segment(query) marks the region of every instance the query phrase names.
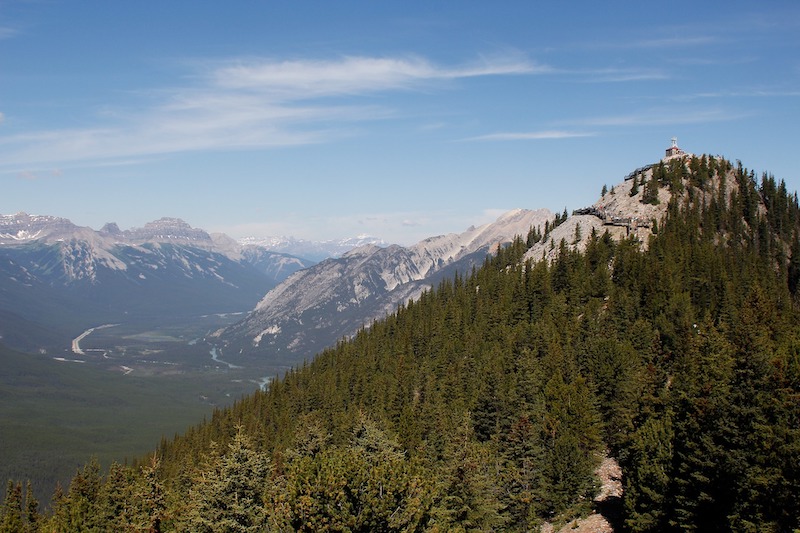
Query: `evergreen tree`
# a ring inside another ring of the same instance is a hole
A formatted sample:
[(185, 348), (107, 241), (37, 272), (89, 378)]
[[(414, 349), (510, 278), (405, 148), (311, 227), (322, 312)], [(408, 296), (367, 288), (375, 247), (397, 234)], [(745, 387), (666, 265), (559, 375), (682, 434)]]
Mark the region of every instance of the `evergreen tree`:
[(632, 182), (632, 183), (629, 195), (632, 197), (639, 193), (639, 188), (638, 175), (633, 177)]
[(96, 511), (96, 521), (101, 529), (121, 531), (130, 526), (131, 522), (132, 488), (134, 483), (132, 470), (115, 462), (110, 467), (98, 495), (98, 501)]
[(33, 492), (32, 484), (29, 480), (26, 485), (25, 498), (25, 505), (24, 509), (25, 523), (24, 531), (27, 533), (33, 533), (39, 530), (40, 515), (39, 514), (39, 503)]
[(641, 202), (647, 204), (658, 204), (659, 202), (658, 194), (659, 190), (659, 183), (658, 179), (655, 174), (652, 174), (650, 178), (644, 186), (644, 190), (642, 195)]
[[(160, 533), (162, 529), (162, 523), (165, 517), (167, 508), (164, 484), (158, 476), (160, 461), (154, 453), (149, 464), (141, 467), (139, 479), (133, 489), (133, 500), (135, 504), (132, 515), (133, 523), (138, 531), (146, 531), (150, 533)], [(238, 531), (232, 528), (227, 531)]]
[(625, 474), (624, 492), (625, 512), (626, 516), (625, 525), (631, 532), (655, 532), (667, 529), (667, 507), (671, 477), (670, 470), (673, 457), (672, 443), (674, 438), (670, 417), (665, 414), (660, 417), (648, 417), (641, 426), (636, 429), (632, 436), (623, 465)]
[(503, 488), (497, 483), (495, 458), (488, 444), (479, 444), (474, 441), (470, 418), (467, 414), (453, 437), (446, 445), (443, 471), (440, 475), (440, 486), (436, 489), (439, 498), (431, 512), (431, 528), (439, 531), (472, 530), (488, 531), (497, 529), (505, 524), (506, 518), (502, 514), (503, 506), (500, 500)]
[(573, 244), (577, 244), (581, 241), (582, 235), (581, 228), (580, 224), (576, 224), (574, 233), (574, 237)]
[(22, 489), (21, 484), (8, 480), (6, 493), (3, 505), (0, 511), (0, 532), (5, 533), (16, 533), (24, 530)]
[(596, 410), (595, 401), (584, 379), (579, 377), (568, 383), (564, 379), (560, 372), (555, 372), (545, 386), (544, 392), (545, 402), (545, 411), (541, 432), (545, 451), (541, 466), (544, 476), (544, 484), (549, 488), (542, 502), (546, 516), (552, 516), (565, 510), (576, 500), (591, 497), (595, 489), (592, 473), (597, 465), (595, 453), (600, 450), (600, 418)]
[[(188, 527), (194, 531), (205, 532), (255, 532), (264, 530), (267, 516), (264, 499), (267, 490), (271, 468), (269, 458), (254, 450), (250, 439), (239, 426), (226, 452), (220, 455), (213, 445), (205, 467), (199, 472), (190, 491), (190, 496), (193, 506), (188, 517)], [(156, 511), (156, 518), (152, 521), (157, 524), (158, 511), (163, 507), (161, 496), (148, 488), (147, 493), (150, 500), (148, 507)]]
[(432, 486), (417, 463), (409, 461), (397, 442), (380, 430), (374, 422), (362, 415), (353, 430), (351, 445), (327, 447), (312, 456), (296, 454), (288, 465), (285, 476), (278, 481), (271, 497), (269, 524), (272, 528), (300, 531), (339, 531), (345, 529), (353, 531), (420, 531), (427, 520), (432, 503)]
[(69, 489), (65, 496), (58, 486), (54, 498), (54, 510), (49, 529), (60, 532), (88, 531), (101, 526), (97, 508), (101, 483), (100, 467), (96, 458), (92, 458), (82, 469), (78, 471), (71, 481)]

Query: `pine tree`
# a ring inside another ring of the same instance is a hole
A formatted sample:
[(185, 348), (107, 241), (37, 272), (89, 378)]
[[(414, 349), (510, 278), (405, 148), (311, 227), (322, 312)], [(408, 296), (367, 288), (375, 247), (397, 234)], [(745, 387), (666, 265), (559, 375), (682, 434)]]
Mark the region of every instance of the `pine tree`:
[(133, 474), (131, 469), (114, 462), (110, 467), (98, 495), (98, 500), (96, 514), (96, 522), (101, 529), (112, 530), (123, 530), (131, 525), (131, 507), (134, 503), (132, 496)]
[(43, 529), (58, 533), (70, 531), (69, 518), (69, 503), (67, 498), (60, 483), (57, 483), (54, 493), (51, 499), (52, 512), (50, 516), (46, 521)]
[[(190, 496), (193, 506), (188, 517), (188, 527), (194, 531), (205, 532), (255, 532), (264, 530), (267, 516), (264, 499), (267, 490), (271, 468), (270, 460), (263, 454), (254, 450), (250, 439), (240, 425), (227, 449), (221, 456), (213, 446), (206, 465), (198, 474), (190, 491)], [(160, 508), (160, 497), (155, 493), (153, 503), (156, 510)]]
[(142, 466), (140, 472), (139, 480), (133, 488), (133, 499), (135, 507), (132, 513), (132, 520), (138, 531), (146, 531), (150, 533), (161, 533), (166, 511), (166, 501), (165, 488), (158, 474), (160, 462), (156, 454), (151, 457), (150, 463)]
[(638, 194), (639, 190), (638, 175), (633, 177), (632, 182), (631, 189), (629, 195), (632, 197)]
[(567, 509), (576, 500), (590, 497), (595, 490), (592, 474), (596, 466), (596, 453), (600, 448), (600, 417), (596, 410), (595, 401), (584, 379), (579, 376), (567, 384), (561, 372), (556, 371), (547, 383), (544, 390), (545, 405), (544, 422), (542, 428), (542, 439), (545, 449), (544, 460), (541, 465), (547, 490), (543, 504), (546, 515), (557, 514)]
[(284, 477), (278, 481), (270, 496), (269, 526), (273, 528), (300, 531), (390, 531), (394, 530), (417, 531), (427, 522), (433, 499), (431, 479), (422, 472), (421, 465), (408, 459), (404, 450), (369, 418), (361, 413), (352, 431), (350, 444), (346, 446), (329, 446), (312, 456), (293, 454)]
[(33, 492), (32, 484), (29, 480), (26, 485), (24, 514), (25, 518), (25, 529), (26, 533), (33, 533), (39, 530), (40, 515), (39, 514), (39, 503)]
[(431, 512), (431, 524), (434, 529), (449, 531), (456, 529), (487, 531), (494, 530), (504, 525), (506, 518), (501, 513), (503, 506), (500, 500), (502, 489), (497, 482), (495, 460), (488, 444), (475, 443), (470, 418), (467, 414), (462, 423), (447, 444), (445, 451), (444, 466), (437, 491), (439, 498)]
[(644, 186), (644, 190), (642, 195), (641, 202), (647, 204), (658, 204), (659, 202), (658, 194), (659, 190), (659, 182), (655, 174), (652, 174), (650, 178)]
[(633, 434), (624, 459), (623, 467), (625, 475), (624, 498), (626, 516), (625, 525), (631, 532), (656, 532), (665, 530), (667, 526), (671, 465), (673, 458), (672, 444), (674, 437), (670, 417), (665, 414), (660, 417), (648, 417), (641, 426), (637, 428)]
[(24, 531), (22, 489), (21, 484), (8, 480), (4, 502), (0, 514), (0, 532), (5, 533), (15, 533)]
[(539, 432), (528, 414), (520, 414), (502, 436), (500, 451), (505, 461), (501, 474), (501, 483), (506, 489), (502, 499), (510, 523), (523, 530), (528, 530), (536, 526), (547, 512), (544, 503), (547, 499), (548, 487), (542, 473), (542, 466), (545, 462), (545, 447)]
[(100, 466), (96, 458), (92, 458), (83, 468), (77, 471), (70, 484), (69, 490), (65, 496), (55, 497), (54, 528), (58, 531), (78, 531), (89, 530), (98, 526), (98, 519), (97, 507), (101, 483)]
[(581, 240), (582, 236), (582, 233), (580, 224), (578, 222), (575, 227), (573, 244), (577, 245)]

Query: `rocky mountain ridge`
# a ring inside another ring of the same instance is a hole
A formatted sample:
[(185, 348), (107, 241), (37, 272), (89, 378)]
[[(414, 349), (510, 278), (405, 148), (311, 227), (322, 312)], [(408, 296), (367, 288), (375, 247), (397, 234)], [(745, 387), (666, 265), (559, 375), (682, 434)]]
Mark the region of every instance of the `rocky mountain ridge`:
[[(0, 326), (0, 337), (11, 346), (27, 350), (45, 350), (61, 343), (76, 331), (102, 323), (158, 317), (181, 316), (204, 313), (240, 312), (251, 308), (263, 294), (293, 272), (311, 265), (310, 261), (253, 246), (243, 247), (225, 235), (212, 235), (177, 218), (164, 218), (124, 232), (115, 223), (106, 224), (100, 231), (78, 226), (65, 218), (18, 213), (14, 215), (0, 215), (0, 313), (4, 317)], [(54, 333), (41, 336), (42, 330)]]
[[(64, 264), (65, 271), (72, 280), (84, 278), (96, 281), (95, 270), (97, 263), (112, 269), (127, 270), (127, 264), (119, 259), (116, 250), (126, 247), (158, 247), (155, 245), (173, 245), (200, 249), (225, 256), (232, 260), (259, 264), (265, 267), (265, 258), (272, 258), (278, 265), (278, 270), (285, 271), (293, 264), (294, 270), (308, 266), (313, 262), (286, 254), (270, 251), (256, 244), (242, 245), (224, 234), (210, 234), (199, 228), (194, 228), (179, 218), (166, 217), (147, 223), (142, 227), (122, 231), (116, 223), (107, 223), (98, 231), (75, 225), (69, 219), (44, 215), (31, 215), (22, 212), (12, 215), (0, 215), (0, 248), (17, 247), (31, 244), (44, 245), (58, 245), (64, 248), (65, 261), (70, 257), (83, 257), (87, 262), (84, 269), (77, 264)], [(75, 254), (76, 248), (82, 248), (84, 253)]]
[[(647, 248), (649, 238), (655, 232), (667, 213), (667, 207), (673, 194), (663, 183), (655, 187), (650, 198), (646, 198), (645, 183), (650, 182), (659, 167), (657, 163), (638, 168), (610, 189), (605, 191), (595, 203), (588, 207), (576, 210), (566, 220), (551, 231), (547, 238), (533, 245), (527, 253), (526, 258), (536, 260), (544, 258), (551, 259), (557, 257), (560, 244), (563, 240), (566, 246), (579, 251), (584, 251), (593, 230), (599, 235), (607, 232), (616, 240), (634, 236), (643, 248)], [(703, 202), (707, 204), (714, 195), (729, 198), (731, 194), (738, 194), (739, 188), (734, 177), (733, 169), (729, 168), (724, 174), (726, 179), (709, 179), (705, 186)], [(664, 172), (675, 172), (682, 167), (684, 174), (695, 159), (692, 154), (682, 152), (678, 157), (665, 158), (661, 162)], [(707, 156), (707, 161), (713, 159), (718, 165), (729, 165), (722, 157)]]
[(295, 273), (265, 295), (246, 319), (214, 334), (228, 355), (267, 356), (296, 361), (298, 357), (311, 357), (314, 353), (392, 311), (400, 304), (417, 297), (425, 290), (456, 271), (466, 272), (483, 261), (497, 246), (510, 241), (517, 235), (525, 235), (533, 227), (542, 227), (555, 217), (548, 209), (531, 210), (517, 209), (500, 216), (495, 222), (478, 227), (472, 227), (461, 233), (431, 237), (407, 248), (396, 245), (380, 247), (373, 244), (354, 249), (340, 257), (326, 260), (312, 267)]

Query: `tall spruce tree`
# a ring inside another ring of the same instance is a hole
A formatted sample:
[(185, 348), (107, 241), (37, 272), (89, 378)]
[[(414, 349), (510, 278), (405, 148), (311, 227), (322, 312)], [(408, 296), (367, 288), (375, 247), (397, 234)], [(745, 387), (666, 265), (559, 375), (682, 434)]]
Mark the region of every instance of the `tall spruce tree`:
[[(253, 449), (252, 442), (239, 425), (230, 444), (223, 453), (218, 452), (215, 444), (211, 450), (206, 464), (198, 473), (190, 491), (190, 497), (193, 505), (187, 518), (187, 527), (194, 531), (203, 532), (251, 532), (262, 531), (266, 528), (267, 512), (264, 499), (270, 479), (271, 465), (266, 455)], [(150, 495), (151, 503), (150, 508), (157, 510), (161, 508), (160, 496), (147, 489), (146, 494)]]

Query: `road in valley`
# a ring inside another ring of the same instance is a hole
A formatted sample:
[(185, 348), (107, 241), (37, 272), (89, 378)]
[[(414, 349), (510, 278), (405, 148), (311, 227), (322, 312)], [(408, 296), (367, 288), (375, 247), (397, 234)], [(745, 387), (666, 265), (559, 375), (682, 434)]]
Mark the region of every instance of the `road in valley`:
[(112, 327), (119, 324), (106, 324), (96, 327), (90, 328), (85, 331), (79, 336), (72, 340), (72, 352), (78, 355), (86, 356), (86, 354), (80, 347), (80, 342), (85, 338), (96, 330), (101, 329)]

